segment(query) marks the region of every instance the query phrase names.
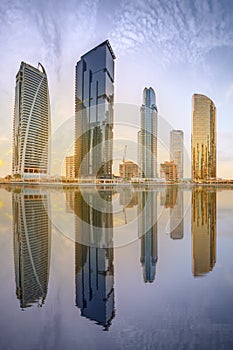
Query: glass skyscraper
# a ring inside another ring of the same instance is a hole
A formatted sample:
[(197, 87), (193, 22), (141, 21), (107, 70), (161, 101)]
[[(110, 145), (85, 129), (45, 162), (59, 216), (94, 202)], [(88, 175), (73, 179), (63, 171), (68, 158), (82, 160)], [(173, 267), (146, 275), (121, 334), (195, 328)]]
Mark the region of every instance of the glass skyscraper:
[(139, 150), (139, 164), (140, 168), (139, 170), (141, 177), (148, 178), (157, 178), (157, 116), (158, 112), (156, 104), (156, 98), (154, 90), (150, 87), (151, 88), (145, 88), (143, 92), (143, 103), (141, 107), (141, 111), (140, 130), (138, 134)]
[(13, 129), (13, 147), (12, 170), (12, 175), (24, 178), (32, 178), (41, 176), (45, 176), (49, 174), (49, 165), (50, 151), (49, 147), (50, 131), (50, 107), (48, 83), (46, 72), (43, 66), (39, 62), (38, 69), (22, 62), (16, 77), (15, 98)]
[(212, 100), (207, 97), (203, 95), (198, 94), (194, 94), (192, 98), (192, 179), (195, 181), (204, 181), (212, 178), (216, 178), (216, 108)]
[(75, 112), (75, 177), (94, 177), (98, 176), (109, 177), (112, 175), (113, 142), (113, 113), (114, 91), (114, 64), (115, 56), (108, 40), (104, 42), (82, 56), (76, 67)]
[(177, 167), (178, 178), (181, 179), (183, 178), (183, 151), (184, 147), (183, 142), (183, 131), (181, 130), (172, 130), (170, 133), (170, 161), (174, 161)]

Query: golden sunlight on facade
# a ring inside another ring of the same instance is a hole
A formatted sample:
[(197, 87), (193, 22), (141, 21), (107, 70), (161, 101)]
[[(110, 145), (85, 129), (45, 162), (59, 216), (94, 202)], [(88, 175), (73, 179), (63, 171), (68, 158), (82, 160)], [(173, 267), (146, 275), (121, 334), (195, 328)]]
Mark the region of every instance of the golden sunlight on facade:
[(212, 100), (207, 97), (203, 95), (198, 94), (194, 94), (192, 98), (192, 179), (197, 182), (200, 182), (216, 178), (216, 108)]

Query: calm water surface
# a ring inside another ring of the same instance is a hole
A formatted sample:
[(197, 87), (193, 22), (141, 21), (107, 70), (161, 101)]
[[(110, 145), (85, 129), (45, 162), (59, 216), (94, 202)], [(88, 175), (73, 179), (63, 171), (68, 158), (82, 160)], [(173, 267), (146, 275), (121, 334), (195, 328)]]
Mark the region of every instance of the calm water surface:
[(169, 186), (151, 190), (130, 188), (104, 189), (86, 188), (80, 190), (15, 187), (0, 187), (0, 331), (0, 349), (57, 349), (233, 349), (233, 191), (229, 189), (211, 188), (197, 188), (192, 189)]

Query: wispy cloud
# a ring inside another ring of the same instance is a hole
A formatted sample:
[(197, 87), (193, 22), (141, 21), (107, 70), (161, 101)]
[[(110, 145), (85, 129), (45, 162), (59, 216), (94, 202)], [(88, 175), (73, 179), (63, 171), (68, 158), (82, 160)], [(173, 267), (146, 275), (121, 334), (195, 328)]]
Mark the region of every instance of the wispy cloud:
[(229, 1), (187, 0), (166, 1), (160, 0), (151, 0), (147, 1), (139, 0), (130, 0), (121, 4), (121, 13), (116, 26), (111, 34), (112, 40), (117, 51), (141, 50), (145, 50), (150, 54), (154, 55), (155, 59), (162, 57), (165, 63), (187, 61), (193, 63), (201, 60), (211, 49), (226, 46), (233, 47), (233, 37), (232, 14), (233, 5)]

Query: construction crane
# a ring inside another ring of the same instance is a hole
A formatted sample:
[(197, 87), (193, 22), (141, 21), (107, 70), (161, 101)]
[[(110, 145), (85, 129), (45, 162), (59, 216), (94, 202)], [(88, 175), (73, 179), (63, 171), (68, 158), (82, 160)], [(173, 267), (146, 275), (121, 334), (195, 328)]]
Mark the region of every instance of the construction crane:
[(123, 157), (123, 163), (125, 163), (126, 155), (127, 149), (127, 145), (125, 145)]

